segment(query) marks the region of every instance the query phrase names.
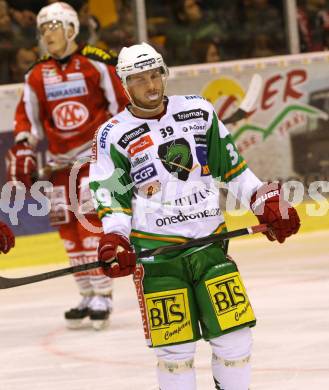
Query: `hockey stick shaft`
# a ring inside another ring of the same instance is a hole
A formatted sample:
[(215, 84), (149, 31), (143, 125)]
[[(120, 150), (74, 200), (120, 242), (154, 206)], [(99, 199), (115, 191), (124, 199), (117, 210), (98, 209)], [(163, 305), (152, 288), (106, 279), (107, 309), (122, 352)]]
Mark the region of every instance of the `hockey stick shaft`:
[[(154, 249), (150, 249), (139, 252), (139, 258), (154, 256), (159, 254), (163, 254), (178, 250), (182, 250), (194, 247), (202, 246), (208, 244), (227, 240), (236, 237), (268, 231), (267, 225), (263, 224), (235, 230), (225, 233), (190, 240), (185, 243), (165, 246)], [(0, 289), (6, 289), (38, 282), (63, 276), (70, 274), (81, 272), (100, 267), (105, 264), (98, 261), (90, 263), (84, 264), (38, 274), (19, 278), (10, 278), (0, 277)]]
[(251, 111), (254, 107), (262, 88), (262, 77), (258, 74), (254, 74), (252, 78), (245, 96), (240, 105), (238, 109), (233, 114), (228, 117), (223, 119), (222, 121), (225, 125), (237, 122), (242, 119), (246, 118)]

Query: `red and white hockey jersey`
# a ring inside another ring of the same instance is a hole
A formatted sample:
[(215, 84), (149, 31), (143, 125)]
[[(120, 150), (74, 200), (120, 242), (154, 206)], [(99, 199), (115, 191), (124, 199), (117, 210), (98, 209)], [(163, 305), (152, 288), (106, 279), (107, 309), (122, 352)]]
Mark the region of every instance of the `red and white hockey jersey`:
[(16, 140), (24, 139), (30, 133), (37, 141), (45, 137), (48, 141), (48, 149), (52, 160), (60, 163), (71, 162), (75, 160), (77, 156), (89, 154), (94, 134), (98, 127), (105, 121), (123, 109), (128, 101), (118, 77), (115, 72), (115, 65), (117, 57), (91, 46), (84, 46), (74, 53), (66, 61), (56, 60), (50, 57), (41, 60), (30, 70), (26, 76), (23, 95), (17, 107), (15, 119), (15, 136)]

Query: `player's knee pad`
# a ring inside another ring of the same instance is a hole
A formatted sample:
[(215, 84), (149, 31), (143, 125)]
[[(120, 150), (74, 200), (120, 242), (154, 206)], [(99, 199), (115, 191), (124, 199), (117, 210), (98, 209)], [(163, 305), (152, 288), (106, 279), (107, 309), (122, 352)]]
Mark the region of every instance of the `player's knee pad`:
[(216, 338), (211, 339), (210, 342), (212, 349), (213, 353), (212, 358), (213, 364), (218, 364), (226, 366), (235, 367), (242, 367), (248, 364), (250, 360), (251, 351), (252, 345), (252, 336), (251, 331), (249, 327), (243, 328)]
[(196, 343), (194, 342), (176, 345), (168, 346), (160, 348), (154, 348), (155, 353), (158, 359), (158, 369), (161, 371), (169, 372), (173, 374), (179, 374), (193, 369), (194, 365), (194, 358)]

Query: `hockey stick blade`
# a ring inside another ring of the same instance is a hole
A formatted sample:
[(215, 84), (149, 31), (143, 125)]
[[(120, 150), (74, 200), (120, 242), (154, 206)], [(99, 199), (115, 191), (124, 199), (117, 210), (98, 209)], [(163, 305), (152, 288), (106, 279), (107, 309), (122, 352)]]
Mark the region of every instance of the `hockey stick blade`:
[(254, 74), (249, 85), (247, 92), (238, 109), (233, 114), (226, 118), (222, 120), (224, 124), (229, 124), (237, 122), (242, 119), (246, 118), (253, 108), (256, 102), (261, 91), (262, 85), (262, 77), (258, 74)]
[[(165, 246), (153, 249), (146, 250), (139, 252), (139, 258), (143, 258), (161, 254), (163, 254), (178, 250), (183, 250), (188, 248), (201, 246), (212, 243), (227, 240), (236, 237), (268, 231), (268, 227), (264, 224), (258, 225), (231, 231), (229, 232), (216, 235), (207, 236), (202, 238), (192, 239), (182, 244), (177, 244)], [(10, 278), (0, 277), (0, 289), (6, 289), (20, 286), (38, 282), (63, 276), (100, 267), (101, 263), (97, 261), (90, 263), (80, 265), (34, 275), (18, 278)], [(108, 263), (109, 267), (110, 263)]]

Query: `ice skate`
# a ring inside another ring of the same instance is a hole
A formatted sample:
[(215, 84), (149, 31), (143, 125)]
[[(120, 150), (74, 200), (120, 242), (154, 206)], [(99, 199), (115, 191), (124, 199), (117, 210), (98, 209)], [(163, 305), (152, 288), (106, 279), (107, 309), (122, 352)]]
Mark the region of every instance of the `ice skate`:
[(92, 299), (89, 304), (89, 317), (92, 323), (93, 328), (96, 330), (101, 330), (105, 328), (109, 325), (109, 317), (112, 311), (112, 295), (95, 295)]
[(66, 320), (67, 326), (70, 329), (77, 329), (81, 327), (82, 326), (82, 322), (84, 318), (88, 317), (89, 313), (89, 305), (93, 297), (92, 295), (87, 295), (89, 296), (83, 296), (83, 297), (80, 303), (74, 308), (69, 309), (71, 310), (66, 311), (64, 315)]

